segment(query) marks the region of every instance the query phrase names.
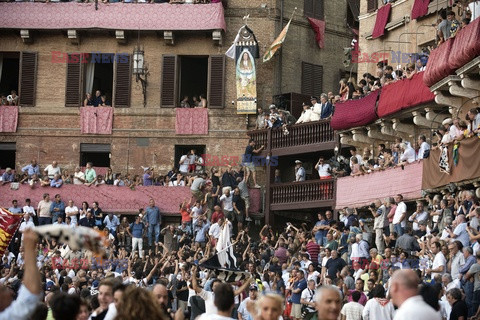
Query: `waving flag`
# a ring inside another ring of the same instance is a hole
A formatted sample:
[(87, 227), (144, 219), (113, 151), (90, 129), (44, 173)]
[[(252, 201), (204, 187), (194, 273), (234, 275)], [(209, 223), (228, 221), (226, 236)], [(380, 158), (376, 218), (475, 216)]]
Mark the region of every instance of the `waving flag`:
[(226, 220), (221, 231), (220, 236), (217, 242), (216, 249), (217, 253), (202, 264), (200, 266), (205, 268), (214, 270), (218, 279), (228, 282), (235, 282), (244, 280), (250, 277), (249, 273), (238, 270), (236, 263), (236, 258), (234, 254), (233, 246), (230, 239), (230, 222)]
[(263, 57), (263, 62), (266, 62), (270, 60), (276, 52), (282, 45), (285, 39), (291, 22), (293, 18), (293, 14), (292, 17), (284, 28), (279, 35), (274, 41), (266, 52)]
[(8, 246), (19, 226), (22, 220), (23, 216), (22, 214), (15, 214), (11, 212), (6, 209), (0, 207), (0, 257), (4, 254), (5, 250)]
[(48, 240), (55, 239), (60, 243), (68, 245), (71, 250), (79, 250), (84, 248), (92, 251), (97, 254), (103, 254), (106, 241), (106, 238), (104, 234), (87, 227), (80, 226), (73, 229), (69, 226), (65, 225), (44, 225), (33, 228), (33, 230), (38, 234)]

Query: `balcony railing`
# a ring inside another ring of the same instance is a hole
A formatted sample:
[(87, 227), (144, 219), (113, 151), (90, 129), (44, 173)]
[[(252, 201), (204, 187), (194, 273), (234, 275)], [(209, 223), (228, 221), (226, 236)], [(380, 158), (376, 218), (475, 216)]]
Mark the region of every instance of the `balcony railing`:
[(327, 121), (317, 121), (293, 125), (288, 127), (289, 134), (285, 136), (283, 128), (255, 130), (248, 133), (251, 138), (255, 140), (258, 146), (263, 145), (267, 146), (269, 141), (271, 141), (271, 150), (286, 148), (308, 146), (331, 142), (335, 142), (335, 136), (334, 132), (330, 126), (330, 121), (326, 120)]
[(271, 209), (275, 210), (282, 209), (287, 209), (290, 205), (294, 208), (306, 208), (320, 206), (321, 201), (324, 205), (334, 201), (335, 197), (335, 180), (313, 180), (311, 181), (297, 182), (277, 184), (271, 185)]

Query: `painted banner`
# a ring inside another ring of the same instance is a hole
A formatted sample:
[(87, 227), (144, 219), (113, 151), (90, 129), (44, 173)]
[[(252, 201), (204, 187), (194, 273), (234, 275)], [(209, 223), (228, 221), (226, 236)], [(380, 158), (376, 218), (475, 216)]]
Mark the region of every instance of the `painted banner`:
[(256, 76), (255, 61), (249, 47), (244, 47), (240, 54), (237, 56), (236, 65), (236, 77), (237, 99), (237, 114), (255, 114), (257, 106), (256, 103), (257, 96), (256, 89)]
[(0, 207), (0, 256), (3, 256), (5, 250), (8, 246), (19, 226), (23, 218), (23, 214), (15, 214), (5, 209)]

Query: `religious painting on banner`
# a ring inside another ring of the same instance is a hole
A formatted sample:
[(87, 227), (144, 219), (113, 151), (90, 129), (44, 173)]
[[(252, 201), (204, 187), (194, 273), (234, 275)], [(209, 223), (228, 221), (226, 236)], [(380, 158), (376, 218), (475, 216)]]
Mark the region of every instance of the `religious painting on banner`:
[(256, 74), (255, 59), (259, 57), (258, 43), (251, 29), (246, 26), (244, 26), (239, 30), (238, 37), (235, 42), (236, 79), (237, 97), (237, 114), (255, 114), (257, 109)]

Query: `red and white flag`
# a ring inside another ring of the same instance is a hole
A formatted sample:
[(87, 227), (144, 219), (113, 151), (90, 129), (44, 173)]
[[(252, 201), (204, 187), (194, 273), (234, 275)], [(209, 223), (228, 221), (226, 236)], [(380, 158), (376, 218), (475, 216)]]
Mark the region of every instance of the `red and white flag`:
[(0, 208), (0, 256), (2, 256), (16, 232), (19, 227), (22, 220), (23, 216), (22, 214), (15, 214), (11, 212), (4, 208)]

